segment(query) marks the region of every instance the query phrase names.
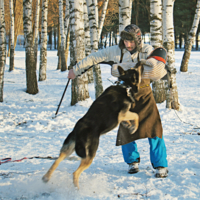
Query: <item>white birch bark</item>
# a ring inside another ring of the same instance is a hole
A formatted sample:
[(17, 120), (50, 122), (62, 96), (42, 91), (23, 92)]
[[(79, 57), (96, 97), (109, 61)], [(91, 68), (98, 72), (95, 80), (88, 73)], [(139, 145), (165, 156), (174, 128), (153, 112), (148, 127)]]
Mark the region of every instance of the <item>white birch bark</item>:
[(166, 96), (166, 107), (172, 109), (179, 110), (180, 105), (179, 104), (178, 97), (178, 93), (176, 81), (176, 77), (175, 58), (175, 53), (174, 34), (173, 14), (173, 12), (174, 4), (175, 0), (163, 0), (163, 44), (164, 46), (167, 50), (168, 54), (167, 61), (166, 66), (167, 64), (168, 71), (170, 71), (170, 73), (168, 73), (168, 90)]
[(46, 80), (46, 76), (47, 60), (47, 23), (48, 7), (48, 0), (42, 0), (42, 23), (41, 21), (42, 27), (41, 36), (40, 53), (40, 59), (39, 76), (39, 81), (43, 81)]
[(33, 41), (32, 18), (32, 0), (23, 0), (23, 20), (24, 36), (25, 40), (26, 58), (26, 80), (27, 90), (26, 92), (30, 94), (37, 94), (39, 90), (38, 89), (37, 78), (36, 73), (35, 58)]
[(69, 22), (69, 16), (70, 18), (69, 13), (69, 0), (66, 0), (66, 7), (65, 12), (64, 27), (64, 32), (65, 36), (66, 36), (68, 32)]
[(92, 52), (97, 51), (98, 49), (98, 22), (96, 20), (96, 6), (95, 4), (96, 0), (86, 0), (88, 12), (89, 20), (90, 31), (91, 45)]
[(189, 61), (192, 48), (192, 46), (194, 42), (197, 30), (199, 25), (200, 13), (200, 0), (198, 0), (196, 6), (195, 14), (193, 22), (192, 27), (188, 35), (187, 41), (186, 42), (184, 54), (183, 56), (181, 65), (180, 70), (182, 72), (187, 72), (188, 70), (188, 65)]
[(103, 4), (102, 11), (99, 23), (98, 34), (98, 39), (99, 41), (102, 32), (103, 26), (105, 19), (107, 8), (109, 0), (104, 0)]
[(61, 71), (66, 71), (67, 69), (65, 55), (65, 48), (66, 40), (66, 36), (64, 32), (64, 26), (63, 11), (63, 0), (59, 0), (59, 19), (60, 31), (61, 39), (60, 48), (61, 64)]
[(119, 0), (119, 32), (123, 31), (125, 27), (131, 23), (131, 19), (130, 12), (131, 14), (130, 7), (130, 0)]
[[(85, 47), (84, 43), (85, 37), (84, 30), (84, 26), (83, 5), (83, 0), (75, 1), (77, 0), (69, 0), (70, 10), (70, 65), (71, 67), (81, 60), (85, 57)], [(88, 85), (88, 80), (86, 74), (84, 74), (72, 80), (72, 86), (71, 105), (75, 104), (79, 101), (86, 100), (84, 99), (89, 98)]]
[(36, 10), (35, 17), (34, 32), (34, 43), (35, 59), (35, 63), (37, 69), (37, 61), (38, 45), (38, 39), (39, 25), (39, 21), (40, 5), (40, 0), (37, 0), (36, 3)]
[[(87, 55), (91, 54), (91, 45), (90, 30), (89, 22), (88, 13), (86, 1), (85, 0), (83, 5), (84, 11), (84, 24), (85, 40), (85, 56), (89, 56)], [(93, 70), (91, 69), (90, 68), (87, 72), (88, 79), (88, 83), (90, 83), (94, 82), (93, 74)]]
[(135, 0), (128, 0), (131, 1), (129, 3), (130, 15), (129, 13), (130, 19), (130, 23), (131, 25), (131, 21), (132, 9), (133, 1)]
[(14, 17), (13, 4), (13, 0), (9, 0), (10, 12), (10, 56), (9, 71), (13, 71), (14, 69)]
[[(163, 42), (162, 41), (162, 0), (150, 0), (150, 26), (151, 40), (151, 44), (154, 48), (161, 47)], [(157, 102), (155, 103), (161, 103), (165, 101), (166, 99), (166, 91), (165, 87), (166, 85), (166, 81), (164, 80), (157, 80), (159, 81), (154, 81), (152, 84), (152, 89), (155, 101)]]
[[(97, 4), (97, 0), (86, 0), (88, 11), (89, 20), (90, 30), (91, 46), (92, 52), (94, 52), (98, 51), (98, 40), (99, 42), (98, 33), (98, 22), (96, 16), (98, 16), (98, 14), (96, 10)], [(95, 88), (95, 93), (96, 99), (103, 91), (103, 89), (101, 75), (101, 70), (99, 65), (95, 65), (93, 68), (93, 73)]]
[(84, 11), (84, 24), (85, 40), (85, 56), (88, 56), (91, 52), (91, 45), (90, 30), (89, 22), (88, 13), (87, 7), (86, 0), (83, 5)]
[(66, 39), (65, 44), (65, 51), (64, 49), (65, 53), (65, 59), (66, 67), (65, 69), (67, 70), (68, 52), (69, 54), (70, 37), (69, 24), (69, 16), (70, 18), (69, 13), (69, 0), (66, 0), (66, 7), (65, 11), (64, 26), (64, 34)]
[(98, 0), (93, 0), (95, 8), (95, 18), (97, 25), (98, 28), (99, 26), (99, 21), (98, 8)]
[(154, 48), (162, 46), (162, 13), (162, 0), (150, 0), (150, 26), (151, 40), (151, 44)]
[(6, 35), (5, 24), (4, 7), (4, 0), (0, 0), (0, 102), (3, 102), (3, 95), (4, 79), (4, 74), (6, 58)]

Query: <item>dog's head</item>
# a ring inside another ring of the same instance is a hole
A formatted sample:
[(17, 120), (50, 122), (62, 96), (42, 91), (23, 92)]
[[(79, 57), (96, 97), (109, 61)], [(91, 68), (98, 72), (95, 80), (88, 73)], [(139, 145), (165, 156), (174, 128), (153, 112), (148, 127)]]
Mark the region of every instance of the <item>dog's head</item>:
[(124, 81), (125, 84), (131, 87), (132, 87), (133, 90), (136, 94), (139, 90), (139, 89), (141, 81), (141, 77), (143, 70), (143, 65), (139, 62), (138, 62), (135, 67), (135, 68), (130, 69), (126, 71), (120, 66), (118, 66), (118, 70), (120, 75), (119, 78), (120, 81)]

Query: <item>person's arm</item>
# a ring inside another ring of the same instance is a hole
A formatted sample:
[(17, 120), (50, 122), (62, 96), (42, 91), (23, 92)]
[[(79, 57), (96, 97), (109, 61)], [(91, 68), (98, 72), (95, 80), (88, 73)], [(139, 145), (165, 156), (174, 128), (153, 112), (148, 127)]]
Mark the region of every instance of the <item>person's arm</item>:
[(161, 61), (158, 60), (154, 58), (150, 58), (146, 60), (141, 60), (142, 65), (143, 63), (144, 68), (142, 76), (142, 79), (150, 79), (154, 81), (158, 80), (164, 77), (167, 73), (166, 69), (165, 68), (165, 64)]
[(104, 61), (111, 61), (113, 59), (112, 56), (114, 54), (118, 51), (116, 46), (112, 46), (114, 47), (111, 47), (92, 53), (88, 56), (83, 59), (74, 66), (72, 70), (69, 70), (69, 72), (68, 77), (72, 79), (77, 76), (82, 74), (86, 71), (91, 67), (96, 64), (100, 63)]

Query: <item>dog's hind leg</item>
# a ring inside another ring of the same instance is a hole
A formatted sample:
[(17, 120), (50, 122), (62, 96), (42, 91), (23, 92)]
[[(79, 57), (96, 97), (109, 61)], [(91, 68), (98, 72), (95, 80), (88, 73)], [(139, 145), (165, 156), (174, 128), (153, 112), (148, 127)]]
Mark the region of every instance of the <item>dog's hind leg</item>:
[(73, 173), (73, 180), (74, 186), (78, 188), (79, 190), (79, 178), (82, 172), (88, 168), (91, 164), (93, 160), (94, 156), (93, 158), (87, 157), (85, 159), (84, 157), (81, 161), (80, 165), (77, 170)]
[[(99, 137), (94, 137), (94, 138), (88, 141), (88, 143), (86, 143), (86, 157), (81, 159), (81, 161), (80, 165), (77, 170), (73, 173), (73, 180), (75, 187), (77, 187), (79, 190), (79, 178), (82, 172), (88, 168), (91, 164), (96, 154), (96, 152), (98, 148), (99, 141)], [(93, 132), (93, 136), (95, 135)]]
[(48, 182), (50, 180), (51, 176), (60, 163), (62, 161), (67, 157), (71, 155), (74, 152), (75, 148), (75, 141), (73, 140), (68, 140), (68, 143), (65, 142), (62, 147), (60, 151), (60, 154), (57, 160), (55, 160), (55, 161), (48, 171), (43, 177), (43, 179), (42, 177), (43, 182)]

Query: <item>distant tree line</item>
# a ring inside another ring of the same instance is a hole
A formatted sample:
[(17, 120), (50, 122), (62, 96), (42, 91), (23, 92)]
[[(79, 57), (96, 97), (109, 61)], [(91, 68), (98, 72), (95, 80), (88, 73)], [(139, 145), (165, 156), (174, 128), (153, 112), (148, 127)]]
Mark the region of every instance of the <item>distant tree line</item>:
[[(175, 48), (183, 48), (188, 36), (189, 32), (191, 28), (195, 11), (196, 4), (196, 0), (190, 0), (192, 1), (184, 0), (176, 0), (174, 4), (174, 18), (175, 40)], [(119, 11), (115, 8), (119, 5), (117, 1), (109, 0), (105, 21), (100, 40), (99, 48), (108, 46), (105, 42), (105, 38), (110, 38), (109, 46), (113, 45), (117, 43), (117, 35), (119, 32), (118, 24), (119, 18)], [(58, 49), (59, 43), (59, 6), (58, 0), (49, 0), (48, 3), (48, 49)], [(138, 25), (141, 29), (143, 34), (150, 33), (150, 0), (133, 0), (132, 6), (132, 10), (131, 23)], [(15, 47), (17, 40), (17, 35), (23, 35), (23, 13), (21, 12), (21, 8), (23, 0), (13, 0), (14, 7), (15, 25)], [(9, 1), (4, 0), (5, 8), (5, 13), (6, 33), (9, 38), (10, 31), (10, 20)], [(198, 28), (196, 36), (196, 40), (195, 44), (197, 51), (199, 47), (198, 41), (199, 43), (198, 37), (200, 30), (200, 28)], [(103, 0), (98, 0), (99, 13), (100, 15), (103, 4)], [(35, 15), (36, 0), (33, 0), (33, 16)], [(39, 37), (39, 44), (41, 40), (41, 27), (39, 27), (40, 32)], [(63, 0), (63, 5), (64, 11), (66, 6)], [(40, 18), (40, 25), (41, 23), (41, 16)], [(33, 22), (35, 19), (33, 18)], [(9, 57), (9, 50), (8, 55)], [(112, 37), (109, 36), (112, 35)]]
[[(10, 58), (10, 71), (14, 70), (14, 51), (18, 35), (24, 35), (24, 45), (26, 53), (26, 71), (27, 93), (36, 95), (39, 91), (37, 81), (37, 63), (38, 41), (39, 39), (40, 48), (39, 81), (46, 81), (47, 55), (47, 46), (57, 49), (58, 61), (57, 69), (64, 71), (68, 70), (90, 53), (98, 51), (98, 49), (106, 47), (108, 37), (110, 46), (118, 43), (119, 33), (123, 30), (125, 26), (131, 23), (138, 25), (144, 34), (151, 33), (150, 43), (155, 48), (159, 46), (164, 46), (168, 52), (168, 60), (166, 65), (168, 68), (168, 83), (162, 80), (153, 86), (154, 96), (157, 103), (162, 102), (167, 99), (167, 108), (179, 109), (177, 86), (176, 85), (176, 70), (174, 66), (174, 50), (178, 43), (182, 47), (181, 43), (184, 38), (185, 50), (180, 70), (185, 72), (187, 69), (193, 42), (199, 25), (200, 11), (200, 0), (192, 0), (189, 2), (185, 0), (125, 0), (98, 0), (8, 0), (0, 0), (1, 5), (0, 10), (2, 13), (0, 20), (1, 29), (0, 42), (2, 45), (0, 52), (3, 56), (0, 63), (2, 63), (0, 81), (0, 91), (3, 91), (3, 73), (5, 61), (5, 35), (9, 36), (8, 55)], [(100, 66), (97, 63), (92, 69), (72, 81), (72, 93), (71, 106), (89, 97), (87, 84), (93, 82), (95, 87), (95, 94), (97, 98), (103, 91)], [(70, 66), (66, 65), (68, 57), (69, 48), (70, 46)], [(167, 90), (167, 96), (166, 92), (160, 90)], [(20, 10), (23, 6), (23, 12)]]

